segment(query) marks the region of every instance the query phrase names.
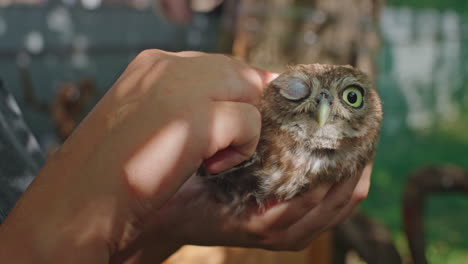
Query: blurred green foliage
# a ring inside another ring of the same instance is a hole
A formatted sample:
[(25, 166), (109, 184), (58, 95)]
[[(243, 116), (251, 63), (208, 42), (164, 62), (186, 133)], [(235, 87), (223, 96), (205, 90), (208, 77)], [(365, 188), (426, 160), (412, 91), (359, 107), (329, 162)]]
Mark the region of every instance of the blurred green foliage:
[(392, 6), (404, 6), (414, 8), (433, 8), (441, 10), (448, 10), (446, 9), (454, 10), (461, 13), (468, 14), (468, 1), (464, 0), (386, 0), (386, 4)]
[[(386, 4), (395, 7), (408, 7), (413, 10), (421, 8), (435, 8), (442, 11), (451, 10), (462, 16), (460, 34), (461, 59), (457, 63), (456, 68), (460, 70), (459, 83), (451, 96), (457, 104), (459, 117), (455, 120), (449, 121), (439, 120), (428, 128), (417, 131), (407, 126), (408, 105), (395, 77), (393, 57), (391, 43), (384, 40), (378, 59), (379, 75), (377, 83), (383, 102), (385, 115), (383, 129), (376, 157), (371, 188), (368, 199), (362, 205), (364, 211), (387, 226), (392, 231), (398, 249), (405, 258), (409, 257), (406, 239), (403, 233), (401, 209), (402, 194), (408, 175), (416, 169), (431, 165), (454, 165), (468, 170), (468, 39), (462, 35), (468, 30), (468, 0), (388, 0)], [(468, 196), (455, 193), (451, 194), (438, 194), (430, 197), (425, 206), (425, 226), (427, 246), (426, 254), (430, 263), (441, 264), (451, 263), (456, 264), (468, 263), (468, 206)], [(435, 91), (431, 97), (425, 98), (425, 103), (433, 107)], [(436, 84), (432, 83), (428, 90), (433, 89)]]

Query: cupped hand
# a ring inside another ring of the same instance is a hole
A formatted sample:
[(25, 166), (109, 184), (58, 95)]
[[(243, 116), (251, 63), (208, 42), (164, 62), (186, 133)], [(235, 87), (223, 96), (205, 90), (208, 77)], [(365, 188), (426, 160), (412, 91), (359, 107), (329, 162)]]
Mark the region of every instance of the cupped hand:
[(369, 190), (372, 164), (368, 164), (361, 174), (342, 183), (333, 186), (325, 185), (320, 186), (290, 200), (273, 205), (265, 210), (260, 210), (254, 205), (239, 215), (234, 213), (221, 203), (214, 200), (209, 190), (200, 177), (191, 177), (168, 203), (152, 216), (152, 220), (148, 221), (144, 232), (127, 249), (116, 254), (114, 261), (118, 263), (154, 263), (163, 260), (179, 247), (186, 244), (211, 246), (216, 245), (259, 248), (274, 250), (301, 250), (308, 246), (312, 240), (322, 232), (334, 226), (344, 220), (362, 200), (366, 198)]

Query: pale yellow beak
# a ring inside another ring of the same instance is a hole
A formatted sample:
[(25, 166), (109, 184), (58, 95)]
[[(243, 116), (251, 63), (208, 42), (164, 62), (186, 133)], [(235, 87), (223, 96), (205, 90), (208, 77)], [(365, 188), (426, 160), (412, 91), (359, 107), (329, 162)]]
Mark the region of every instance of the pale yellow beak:
[(317, 108), (317, 121), (320, 127), (323, 127), (326, 123), (327, 122), (330, 115), (331, 109), (329, 103), (329, 101), (325, 99), (326, 100), (321, 100)]

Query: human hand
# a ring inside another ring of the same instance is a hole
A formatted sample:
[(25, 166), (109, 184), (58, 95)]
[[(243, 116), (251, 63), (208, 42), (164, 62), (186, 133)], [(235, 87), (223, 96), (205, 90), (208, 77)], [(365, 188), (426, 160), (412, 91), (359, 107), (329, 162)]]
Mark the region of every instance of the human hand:
[[(205, 160), (209, 170), (221, 170), (234, 166), (250, 156), (255, 149), (260, 133), (260, 114), (253, 105), (260, 97), (261, 91), (272, 75), (252, 68), (240, 62), (223, 55), (210, 55), (194, 52), (173, 53), (151, 50), (142, 53), (131, 63), (119, 79), (60, 149), (50, 159), (0, 228), (0, 258), (11, 259), (23, 257), (26, 262), (61, 262), (65, 258), (71, 262), (84, 263), (107, 263), (113, 255), (128, 248), (131, 243), (141, 235), (151, 216), (161, 208), (200, 165)], [(79, 256), (71, 257), (73, 252), (80, 252)], [(20, 254), (25, 248), (30, 254)]]
[[(213, 200), (208, 188), (199, 177), (191, 177), (168, 203), (160, 210), (154, 214), (139, 238), (135, 240), (128, 250), (120, 252), (116, 256), (115, 260), (120, 261), (126, 260), (125, 263), (155, 263), (164, 259), (177, 248), (186, 244), (211, 246), (216, 245), (261, 248), (273, 250), (299, 250), (305, 248), (319, 234), (327, 229), (331, 228), (348, 217), (359, 202), (366, 198), (369, 190), (372, 164), (368, 164), (359, 177), (352, 178), (340, 184), (333, 186), (322, 185), (288, 201), (273, 205), (264, 211), (260, 211), (254, 206), (239, 215), (233, 215), (225, 205)], [(163, 246), (167, 245), (167, 251), (161, 250)]]

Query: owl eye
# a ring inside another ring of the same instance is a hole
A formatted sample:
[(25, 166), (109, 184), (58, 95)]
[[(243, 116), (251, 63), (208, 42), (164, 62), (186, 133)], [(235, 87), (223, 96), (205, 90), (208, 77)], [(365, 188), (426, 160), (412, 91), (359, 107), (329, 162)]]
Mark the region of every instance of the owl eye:
[(280, 94), (287, 99), (290, 100), (296, 101), (304, 98), (310, 94), (310, 89), (308, 85), (307, 85), (302, 81), (298, 79), (292, 79), (287, 82), (287, 86), (281, 89), (280, 90)]
[(358, 108), (362, 106), (363, 102), (363, 95), (362, 90), (357, 87), (353, 86), (352, 87), (346, 88), (342, 94), (342, 97), (345, 102), (349, 105), (355, 108)]

